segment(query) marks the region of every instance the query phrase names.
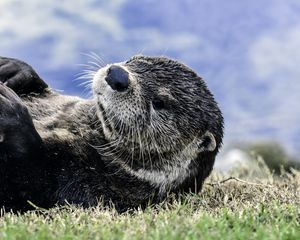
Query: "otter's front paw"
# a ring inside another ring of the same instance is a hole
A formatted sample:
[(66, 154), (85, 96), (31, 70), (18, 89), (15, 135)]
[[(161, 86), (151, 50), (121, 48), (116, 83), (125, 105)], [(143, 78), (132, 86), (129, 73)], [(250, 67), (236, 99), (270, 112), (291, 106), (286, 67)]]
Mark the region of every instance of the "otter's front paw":
[[(34, 154), (36, 150), (42, 145), (42, 141), (35, 128), (33, 124), (32, 119), (26, 107), (22, 102), (22, 100), (18, 97), (14, 91), (0, 83), (0, 159), (8, 160), (9, 159), (16, 160), (28, 158), (32, 154)], [(1, 167), (1, 161), (0, 162)]]
[(14, 90), (17, 94), (40, 93), (44, 91), (48, 87), (46, 83), (41, 79), (31, 66), (22, 61), (16, 59), (10, 58), (0, 57), (0, 82), (4, 83), (7, 86)]

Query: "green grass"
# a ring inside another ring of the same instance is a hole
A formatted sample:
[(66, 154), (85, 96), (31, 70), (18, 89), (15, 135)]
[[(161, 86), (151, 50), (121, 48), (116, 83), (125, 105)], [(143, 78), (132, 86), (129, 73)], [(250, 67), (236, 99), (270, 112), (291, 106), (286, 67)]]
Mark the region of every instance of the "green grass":
[(248, 208), (240, 211), (234, 212), (227, 208), (221, 210), (214, 214), (200, 209), (192, 212), (188, 205), (178, 205), (172, 209), (156, 211), (150, 208), (145, 212), (138, 212), (133, 215), (124, 214), (119, 216), (109, 211), (100, 211), (96, 209), (84, 211), (79, 209), (52, 210), (46, 214), (40, 215), (36, 213), (32, 213), (21, 216), (16, 216), (8, 215), (3, 218), (1, 225), (1, 238), (6, 239), (299, 239), (300, 233), (299, 219), (300, 215), (298, 207), (286, 204), (282, 205), (271, 203), (269, 205), (259, 204), (252, 208)]
[(150, 206), (144, 211), (139, 210), (130, 213), (118, 214), (112, 209), (105, 209), (100, 206), (88, 209), (83, 209), (73, 206), (52, 209), (47, 211), (37, 210), (20, 215), (9, 213), (2, 213), (0, 220), (0, 239), (300, 239), (300, 172), (285, 173), (276, 178), (265, 169), (261, 170), (257, 171), (246, 169), (240, 169), (227, 175), (214, 174), (207, 181), (201, 194), (197, 195), (188, 194), (177, 200), (170, 196), (167, 201), (158, 206)]

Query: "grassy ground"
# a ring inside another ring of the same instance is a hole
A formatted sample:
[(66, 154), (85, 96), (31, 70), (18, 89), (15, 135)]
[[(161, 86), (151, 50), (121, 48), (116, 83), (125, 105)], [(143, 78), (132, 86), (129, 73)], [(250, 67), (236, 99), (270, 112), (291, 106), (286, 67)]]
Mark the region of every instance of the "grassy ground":
[(273, 176), (263, 165), (255, 171), (241, 168), (227, 175), (213, 174), (207, 181), (201, 194), (197, 195), (187, 195), (176, 201), (170, 196), (170, 200), (156, 207), (149, 207), (144, 211), (137, 211), (133, 213), (118, 214), (114, 211), (98, 207), (85, 210), (71, 206), (63, 208), (55, 208), (48, 211), (35, 211), (20, 215), (8, 213), (2, 213), (0, 220), (0, 239), (300, 239), (300, 172), (284, 173), (278, 177)]

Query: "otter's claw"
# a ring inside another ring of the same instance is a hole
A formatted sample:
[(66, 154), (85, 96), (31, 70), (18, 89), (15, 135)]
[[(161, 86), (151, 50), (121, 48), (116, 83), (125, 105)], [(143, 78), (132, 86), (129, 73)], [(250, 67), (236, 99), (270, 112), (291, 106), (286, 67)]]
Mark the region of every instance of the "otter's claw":
[(7, 86), (14, 90), (17, 94), (40, 93), (48, 87), (46, 83), (41, 79), (31, 66), (22, 61), (12, 58), (0, 57), (0, 82), (4, 83)]

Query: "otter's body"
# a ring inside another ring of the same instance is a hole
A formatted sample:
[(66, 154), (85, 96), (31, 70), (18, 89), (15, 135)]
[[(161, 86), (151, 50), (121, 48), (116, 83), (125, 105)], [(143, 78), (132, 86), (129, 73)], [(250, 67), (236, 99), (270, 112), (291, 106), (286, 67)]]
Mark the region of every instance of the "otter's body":
[[(90, 73), (92, 80), (93, 99), (88, 100), (58, 94), (43, 86), (41, 91), (38, 82), (33, 85), (35, 90), (27, 85), (16, 91), (14, 82), (32, 82), (25, 78), (6, 80), (6, 86), (0, 84), (0, 119), (0, 155), (0, 166), (3, 175), (0, 184), (0, 204), (8, 209), (21, 210), (31, 209), (28, 200), (41, 207), (47, 208), (59, 204), (70, 203), (79, 204), (85, 207), (96, 205), (99, 199), (107, 205), (112, 204), (120, 211), (139, 206), (144, 206), (150, 202), (159, 202), (170, 192), (199, 191), (205, 179), (211, 171), (222, 140), (223, 130), (223, 119), (220, 111), (211, 94), (200, 77), (187, 67), (175, 61), (164, 58), (157, 58), (137, 56), (124, 63), (109, 65)], [(20, 99), (7, 85), (20, 94)]]
[(22, 98), (32, 117), (35, 126), (43, 141), (43, 149), (42, 153), (39, 157), (45, 162), (44, 182), (46, 183), (42, 190), (47, 188), (47, 192), (41, 202), (34, 202), (34, 195), (38, 196), (41, 192), (31, 193), (32, 200), (37, 206), (50, 207), (57, 204), (73, 203), (83, 205), (84, 207), (93, 206), (100, 200), (107, 204), (114, 204), (117, 209), (121, 211), (141, 205), (145, 205), (150, 198), (154, 199), (157, 188), (153, 187), (149, 183), (139, 180), (122, 169), (118, 165), (113, 163), (113, 156), (101, 156), (94, 146), (101, 146), (109, 144), (103, 134), (102, 126), (97, 118), (95, 104), (94, 100), (87, 100), (76, 97), (65, 96), (50, 92), (39, 96), (27, 96)]

